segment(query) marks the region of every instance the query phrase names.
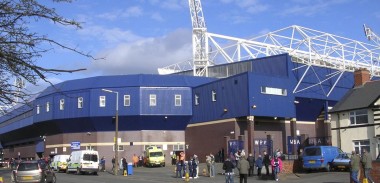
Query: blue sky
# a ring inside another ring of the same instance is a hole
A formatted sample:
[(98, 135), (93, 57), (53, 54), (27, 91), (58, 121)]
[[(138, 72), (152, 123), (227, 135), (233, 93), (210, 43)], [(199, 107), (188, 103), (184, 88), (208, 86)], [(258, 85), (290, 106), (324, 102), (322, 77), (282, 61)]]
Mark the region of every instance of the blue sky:
[[(190, 12), (187, 0), (75, 0), (71, 3), (53, 3), (49, 1), (46, 5), (55, 8), (57, 12), (65, 17), (82, 22), (82, 29), (75, 29), (42, 21), (32, 22), (31, 29), (56, 40), (99, 58), (104, 57), (104, 60), (92, 60), (69, 51), (57, 48), (39, 58), (38, 63), (45, 67), (64, 69), (71, 69), (86, 68), (87, 71), (70, 74), (49, 75), (49, 79), (54, 83), (80, 78), (103, 75), (147, 73), (156, 75), (158, 67), (163, 67), (190, 59), (192, 53)], [(380, 1), (376, 0), (275, 0), (203, 0), (202, 5), (208, 32), (243, 38), (250, 38), (293, 25), (297, 25), (368, 43), (363, 32), (363, 24), (370, 26), (376, 34), (380, 35)], [(41, 82), (39, 87), (29, 87), (30, 90), (39, 90), (47, 85)]]

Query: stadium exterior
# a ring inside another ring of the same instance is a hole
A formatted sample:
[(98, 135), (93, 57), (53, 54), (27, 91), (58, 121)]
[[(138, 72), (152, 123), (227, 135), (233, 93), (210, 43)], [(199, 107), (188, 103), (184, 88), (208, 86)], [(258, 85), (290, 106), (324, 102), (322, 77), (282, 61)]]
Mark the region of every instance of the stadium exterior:
[[(354, 84), (353, 72), (345, 72), (339, 79), (332, 77), (327, 82), (320, 83), (318, 77), (303, 77), (301, 72), (302, 64), (293, 61), (288, 54), (273, 56), (211, 67), (209, 72), (238, 68), (238, 72), (213, 78), (189, 76), (184, 73), (169, 75), (143, 75), (103, 76), (67, 81), (48, 88), (32, 101), (30, 106), (21, 106), (0, 118), (0, 137), (4, 158), (34, 158), (42, 155), (68, 154), (77, 148), (98, 150), (100, 154), (110, 160), (113, 154), (115, 124), (113, 120), (116, 110), (116, 93), (103, 92), (102, 88), (118, 92), (119, 116), (119, 155), (131, 160), (133, 154), (142, 154), (146, 145), (157, 145), (162, 147), (166, 154), (166, 162), (170, 163), (170, 152), (175, 151), (184, 151), (188, 154), (197, 154), (202, 161), (207, 153), (216, 153), (222, 149), (228, 154), (229, 140), (242, 140), (244, 149), (248, 152), (258, 153), (263, 142), (272, 142), (271, 148), (280, 148), (283, 152), (295, 154), (299, 144), (291, 140), (300, 138), (302, 142), (309, 137), (308, 143), (315, 143), (330, 143), (330, 127), (327, 112)], [(318, 75), (328, 75), (336, 71), (332, 68), (322, 67), (314, 67), (314, 72)], [(302, 84), (309, 89), (299, 92), (293, 90), (302, 76)], [(335, 89), (326, 97), (325, 90)], [(317, 83), (321, 84), (316, 87), (308, 87)]]

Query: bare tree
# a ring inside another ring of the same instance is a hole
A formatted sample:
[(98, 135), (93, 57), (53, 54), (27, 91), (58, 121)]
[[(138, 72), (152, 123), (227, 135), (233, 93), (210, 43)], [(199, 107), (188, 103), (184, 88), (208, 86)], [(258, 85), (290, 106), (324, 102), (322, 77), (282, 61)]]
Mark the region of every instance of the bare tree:
[[(51, 22), (65, 26), (71, 26), (80, 29), (81, 27), (79, 22), (67, 19), (56, 13), (55, 9), (44, 6), (36, 0), (1, 0), (0, 3), (0, 113), (4, 111), (4, 106), (9, 106), (15, 103), (17, 97), (19, 102), (25, 102), (29, 97), (29, 93), (22, 90), (23, 84), (19, 82), (12, 82), (17, 78), (21, 80), (35, 85), (41, 79), (47, 82), (46, 74), (50, 73), (57, 74), (65, 72), (77, 72), (85, 69), (65, 70), (54, 69), (42, 67), (36, 64), (37, 59), (41, 57), (43, 53), (50, 51), (57, 46), (72, 51), (89, 58), (94, 59), (91, 55), (71, 47), (65, 45), (37, 32), (31, 31), (28, 27), (37, 21), (45, 20), (47, 23)], [(72, 2), (69, 0), (52, 0), (57, 3), (64, 2)], [(51, 46), (46, 49), (46, 43)]]

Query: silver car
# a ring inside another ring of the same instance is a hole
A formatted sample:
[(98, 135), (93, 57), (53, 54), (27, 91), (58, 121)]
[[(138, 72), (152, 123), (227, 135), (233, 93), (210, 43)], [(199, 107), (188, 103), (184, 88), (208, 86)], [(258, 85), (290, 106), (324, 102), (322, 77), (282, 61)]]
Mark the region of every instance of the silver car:
[(43, 161), (22, 161), (13, 172), (14, 180), (17, 183), (21, 183), (38, 182), (45, 183), (49, 182), (52, 183), (56, 183), (56, 177), (54, 172), (48, 164)]

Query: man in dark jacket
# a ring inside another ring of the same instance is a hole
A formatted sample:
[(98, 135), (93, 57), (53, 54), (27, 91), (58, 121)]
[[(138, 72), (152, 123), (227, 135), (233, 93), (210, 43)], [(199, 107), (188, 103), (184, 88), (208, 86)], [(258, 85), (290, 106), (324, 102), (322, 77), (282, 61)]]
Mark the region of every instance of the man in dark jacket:
[(249, 169), (248, 176), (252, 176), (254, 175), (254, 171), (255, 159), (252, 154), (253, 153), (250, 153), (247, 159), (247, 160), (249, 163)]
[(266, 175), (269, 176), (269, 168), (270, 162), (269, 153), (268, 155), (266, 151), (264, 151), (263, 163), (265, 167), (266, 171)]
[(225, 175), (226, 183), (234, 183), (234, 176), (233, 169), (235, 168), (233, 164), (228, 157), (224, 162), (223, 165), (223, 170), (225, 170)]
[(238, 161), (238, 165), (237, 167), (239, 171), (240, 177), (240, 183), (242, 183), (244, 179), (244, 182), (245, 183), (247, 183), (247, 177), (250, 166), (248, 161), (246, 160), (245, 156), (242, 156), (240, 160)]

